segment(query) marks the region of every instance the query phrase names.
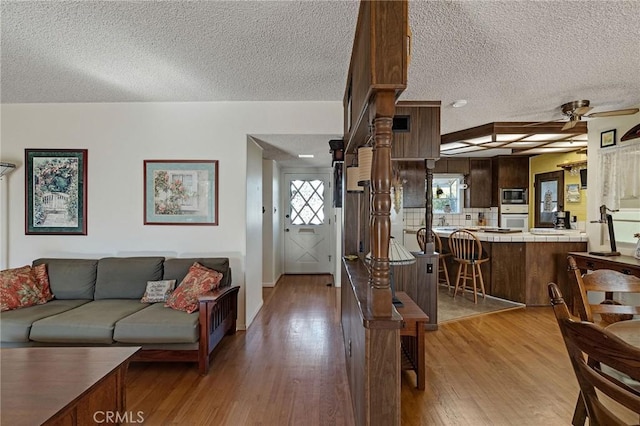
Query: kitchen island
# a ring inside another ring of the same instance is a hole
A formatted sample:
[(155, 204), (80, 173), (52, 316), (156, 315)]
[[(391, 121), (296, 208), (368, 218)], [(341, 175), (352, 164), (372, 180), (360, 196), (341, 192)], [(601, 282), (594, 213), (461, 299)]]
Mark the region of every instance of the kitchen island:
[[(571, 230), (560, 231), (544, 230), (535, 233), (525, 232), (510, 233), (503, 230), (490, 230), (485, 229), (471, 229), (481, 242), (484, 253), (491, 259), (481, 266), (487, 294), (532, 306), (549, 305), (549, 299), (547, 287), (548, 282), (555, 282), (560, 270), (567, 267), (566, 256), (571, 251), (587, 251), (587, 238), (586, 234)], [(449, 236), (458, 228), (452, 227), (433, 229), (442, 240), (444, 253), (449, 252)], [(450, 256), (447, 260), (447, 268), (453, 285), (457, 273), (458, 264)]]

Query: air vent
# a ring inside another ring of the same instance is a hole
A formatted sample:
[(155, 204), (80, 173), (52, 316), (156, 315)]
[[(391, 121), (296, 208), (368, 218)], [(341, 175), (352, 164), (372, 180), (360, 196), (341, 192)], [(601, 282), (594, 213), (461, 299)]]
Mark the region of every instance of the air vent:
[(410, 115), (397, 115), (393, 117), (392, 131), (397, 133), (404, 132), (410, 132)]

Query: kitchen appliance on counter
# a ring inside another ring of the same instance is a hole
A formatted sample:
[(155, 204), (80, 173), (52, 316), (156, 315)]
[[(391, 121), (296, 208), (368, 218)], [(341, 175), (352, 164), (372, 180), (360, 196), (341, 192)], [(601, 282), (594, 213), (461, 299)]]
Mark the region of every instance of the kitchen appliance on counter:
[(528, 218), (528, 204), (502, 204), (500, 207), (500, 218), (499, 227), (520, 230), (524, 232), (528, 231), (529, 227)]
[(569, 211), (558, 211), (554, 213), (554, 221), (555, 229), (571, 229), (571, 225), (570, 220), (571, 216)]
[(527, 205), (528, 201), (527, 194), (528, 190), (524, 188), (500, 188), (500, 200), (501, 205)]

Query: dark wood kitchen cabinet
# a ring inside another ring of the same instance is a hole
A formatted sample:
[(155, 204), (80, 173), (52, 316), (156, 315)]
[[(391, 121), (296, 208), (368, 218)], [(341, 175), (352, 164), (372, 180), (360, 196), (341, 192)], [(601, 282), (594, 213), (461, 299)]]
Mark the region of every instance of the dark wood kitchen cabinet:
[(439, 174), (460, 174), (465, 175), (469, 174), (469, 158), (465, 157), (466, 158), (441, 158), (437, 160), (434, 169), (434, 173)]
[(470, 208), (487, 208), (492, 206), (492, 164), (491, 159), (472, 159), (469, 160), (469, 174), (466, 182), (469, 188), (465, 191), (465, 207)]
[(393, 165), (399, 172), (399, 176), (403, 183), (403, 207), (408, 208), (416, 208), (425, 207), (425, 195), (426, 189), (425, 185), (426, 175), (426, 170), (424, 161), (394, 161)]
[(529, 157), (513, 156), (502, 156), (492, 158), (492, 202), (494, 206), (498, 206), (500, 202), (500, 188), (529, 188)]
[(440, 101), (399, 101), (396, 105), (393, 127), (392, 159), (422, 160), (428, 158), (440, 158)]

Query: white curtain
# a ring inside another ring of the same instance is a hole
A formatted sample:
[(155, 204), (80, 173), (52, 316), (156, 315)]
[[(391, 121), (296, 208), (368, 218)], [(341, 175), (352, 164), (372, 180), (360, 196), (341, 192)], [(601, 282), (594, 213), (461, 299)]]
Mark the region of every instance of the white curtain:
[(640, 143), (635, 141), (621, 146), (617, 146), (604, 149), (600, 152), (600, 175), (602, 178), (602, 184), (601, 203), (612, 209), (620, 209), (620, 200), (628, 200), (640, 198)]

